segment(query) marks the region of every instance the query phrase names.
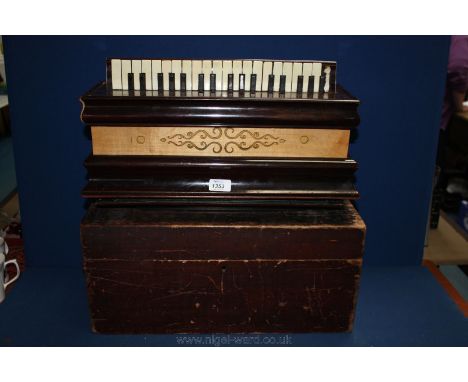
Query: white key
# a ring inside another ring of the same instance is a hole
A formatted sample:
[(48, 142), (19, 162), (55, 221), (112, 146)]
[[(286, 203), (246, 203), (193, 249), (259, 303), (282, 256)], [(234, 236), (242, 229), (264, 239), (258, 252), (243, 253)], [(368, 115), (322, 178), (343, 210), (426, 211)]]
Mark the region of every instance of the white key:
[(204, 60), (202, 63), (202, 69), (204, 76), (204, 90), (205, 92), (209, 92), (210, 90), (210, 77), (212, 66), (212, 61), (210, 60)]
[(122, 75), (121, 60), (117, 59), (112, 59), (111, 62), (111, 73), (112, 89), (122, 89)]
[(331, 70), (330, 66), (326, 66), (326, 68), (324, 70), (325, 76), (326, 74), (326, 79), (324, 87), (324, 92), (329, 92), (330, 88), (330, 78)]
[(273, 91), (277, 92), (279, 91), (280, 79), (280, 75), (282, 75), (283, 71), (283, 63), (281, 62), (274, 62), (273, 64), (274, 84)]
[[(293, 62), (292, 75), (291, 90), (292, 92), (296, 92), (297, 90), (297, 84), (298, 76), (302, 75), (302, 63), (296, 62), (294, 64)], [(303, 89), (302, 89), (304, 92), (304, 79), (303, 82)]]
[(142, 66), (141, 60), (132, 60), (132, 69), (134, 85), (134, 90), (140, 90), (140, 81), (139, 77), (141, 72)]
[(263, 65), (262, 61), (253, 61), (252, 72), (252, 74), (256, 74), (256, 88), (255, 90), (259, 92), (262, 90), (262, 69)]
[(250, 91), (250, 83), (252, 71), (252, 61), (243, 61), (242, 66), (242, 71), (245, 76), (245, 91)]
[(142, 60), (142, 67), (141, 69), (142, 73), (145, 73), (145, 88), (146, 90), (150, 90), (152, 89), (152, 85), (151, 66), (151, 60)]
[(222, 89), (223, 91), (227, 91), (228, 89), (228, 74), (232, 74), (232, 61), (223, 61), (223, 70)]
[(122, 89), (124, 90), (128, 90), (128, 74), (131, 73), (132, 68), (131, 67), (131, 60), (123, 60), (121, 61), (122, 69)]
[(221, 91), (222, 89), (223, 75), (223, 70), (222, 61), (220, 60), (216, 60), (212, 62), (213, 73), (216, 75), (216, 91)]
[(201, 72), (202, 74), (202, 61), (200, 60), (193, 60), (192, 63), (192, 90), (198, 90), (198, 76)]
[(287, 93), (291, 92), (292, 82), (292, 75), (293, 63), (291, 62), (284, 62), (283, 65), (283, 75), (286, 75), (285, 90), (286, 94)]
[(163, 60), (162, 63), (163, 83), (164, 90), (169, 90), (169, 73), (173, 72), (172, 71), (172, 64), (170, 60)]
[(182, 63), (182, 73), (185, 73), (186, 75), (186, 90), (188, 91), (192, 90), (192, 61), (188, 60), (183, 60)]
[(317, 62), (313, 63), (312, 73), (314, 76), (314, 92), (318, 92), (319, 90), (320, 78), (322, 70), (322, 63), (315, 63)]
[(233, 81), (234, 81), (233, 85), (233, 89), (234, 91), (238, 91), (239, 89), (239, 77), (242, 72), (242, 61), (236, 60), (234, 61), (233, 62), (233, 68), (232, 72), (234, 76), (233, 77)]
[(265, 61), (264, 63), (263, 61), (262, 76), (263, 74), (262, 81), (262, 91), (265, 91), (265, 93), (268, 89), (268, 77), (271, 73), (272, 75), (273, 67), (273, 62), (269, 61)]
[(308, 91), (308, 85), (309, 77), (312, 75), (313, 65), (312, 63), (304, 63), (303, 66), (303, 77), (304, 75), (303, 84), (303, 91), (307, 93)]
[(161, 73), (162, 71), (162, 67), (161, 60), (153, 60), (151, 61), (152, 67), (152, 76), (151, 74), (152, 80), (152, 88), (155, 92), (155, 90), (159, 90), (158, 87), (158, 83), (157, 79), (158, 73)]
[(178, 60), (173, 60), (172, 63), (172, 73), (174, 73), (175, 77), (175, 90), (178, 91), (180, 90), (180, 75), (182, 67), (182, 61)]

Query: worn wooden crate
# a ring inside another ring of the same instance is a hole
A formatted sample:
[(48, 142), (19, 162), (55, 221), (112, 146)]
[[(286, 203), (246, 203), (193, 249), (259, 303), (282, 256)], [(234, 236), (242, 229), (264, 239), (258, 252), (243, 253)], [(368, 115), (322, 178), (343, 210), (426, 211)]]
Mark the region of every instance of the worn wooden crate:
[(100, 333), (294, 332), (331, 331), (347, 331), (352, 329), (361, 267), (365, 232), (365, 225), (351, 203), (343, 202), (312, 208), (284, 209), (262, 208), (241, 208), (128, 206), (124, 207), (91, 205), (81, 225), (82, 244), (93, 330)]

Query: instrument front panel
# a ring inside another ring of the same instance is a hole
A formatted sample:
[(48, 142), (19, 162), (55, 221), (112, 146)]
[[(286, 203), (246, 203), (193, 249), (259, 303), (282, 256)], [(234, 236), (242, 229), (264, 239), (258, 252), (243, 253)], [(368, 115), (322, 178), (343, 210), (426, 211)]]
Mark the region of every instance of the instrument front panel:
[(278, 128), (260, 129), (253, 127), (240, 128), (220, 127), (155, 127), (127, 126), (123, 128), (119, 126), (91, 126), (93, 155), (150, 155), (228, 157), (262, 157), (285, 158), (347, 158), (348, 154), (350, 131), (346, 129), (294, 129)]
[[(353, 185), (354, 162), (347, 159), (351, 130), (359, 124), (357, 109), (359, 101), (336, 84), (336, 63), (327, 61), (233, 60), (109, 59), (107, 82), (98, 84), (81, 98), (83, 104), (82, 121), (89, 125), (92, 133), (93, 159), (87, 165), (90, 177), (82, 196), (93, 199), (155, 200), (159, 203), (246, 203), (280, 205), (301, 205), (319, 200), (357, 199), (358, 194)], [(231, 192), (218, 193), (208, 189), (210, 179), (229, 179)], [(180, 165), (161, 166), (154, 163), (168, 163), (175, 158), (180, 158)], [(188, 162), (201, 166), (196, 170)], [(299, 162), (312, 168), (300, 168)], [(104, 166), (102, 161), (113, 161)]]

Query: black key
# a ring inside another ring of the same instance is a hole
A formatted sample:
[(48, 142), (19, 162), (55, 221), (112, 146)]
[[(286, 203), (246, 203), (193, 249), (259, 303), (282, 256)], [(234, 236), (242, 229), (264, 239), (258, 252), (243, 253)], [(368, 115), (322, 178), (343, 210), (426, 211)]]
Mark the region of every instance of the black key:
[(233, 92), (233, 81), (234, 79), (233, 74), (228, 74), (228, 92)]
[(186, 73), (180, 73), (180, 88), (181, 92), (186, 92)]
[(128, 89), (129, 91), (133, 91), (134, 89), (134, 74), (132, 73), (128, 73)]
[(255, 74), (251, 74), (250, 85), (250, 91), (251, 93), (255, 93), (256, 91), (256, 87), (257, 75)]
[(204, 74), (202, 73), (201, 72), (198, 76), (198, 91), (199, 93), (203, 93), (204, 91)]
[(268, 77), (268, 93), (272, 94), (273, 93), (274, 85), (274, 75), (272, 74), (271, 73)]
[(216, 91), (216, 75), (215, 73), (211, 73), (210, 76), (210, 91), (211, 93), (215, 93)]
[(319, 93), (324, 93), (324, 88), (326, 80), (326, 76), (327, 75), (323, 74), (320, 76), (319, 85)]
[(286, 75), (280, 75), (279, 94), (285, 94)]
[(140, 87), (140, 91), (145, 92), (146, 90), (146, 73), (140, 73), (139, 75)]
[(157, 76), (158, 89), (158, 93), (162, 93), (164, 88), (164, 82), (163, 73), (158, 73)]
[(245, 89), (245, 74), (240, 74), (239, 77), (239, 91), (240, 93), (244, 93)]
[(171, 93), (175, 92), (175, 74), (173, 73), (169, 73), (169, 90)]
[(307, 93), (309, 94), (313, 94), (314, 90), (314, 76), (309, 76), (308, 80), (308, 84)]
[(298, 93), (302, 93), (303, 91), (303, 80), (304, 76), (303, 75), (299, 75), (297, 81), (297, 88), (296, 92)]

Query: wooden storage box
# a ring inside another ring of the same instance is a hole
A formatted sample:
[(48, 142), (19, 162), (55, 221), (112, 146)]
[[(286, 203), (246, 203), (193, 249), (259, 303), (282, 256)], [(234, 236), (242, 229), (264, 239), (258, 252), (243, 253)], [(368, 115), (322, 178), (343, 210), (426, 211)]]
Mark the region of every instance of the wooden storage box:
[(81, 231), (84, 260), (93, 330), (100, 333), (194, 333), (347, 331), (352, 329), (360, 274), (365, 233), (365, 225), (350, 202), (331, 202), (321, 207), (297, 209), (202, 207), (110, 206), (92, 204), (82, 222)]

